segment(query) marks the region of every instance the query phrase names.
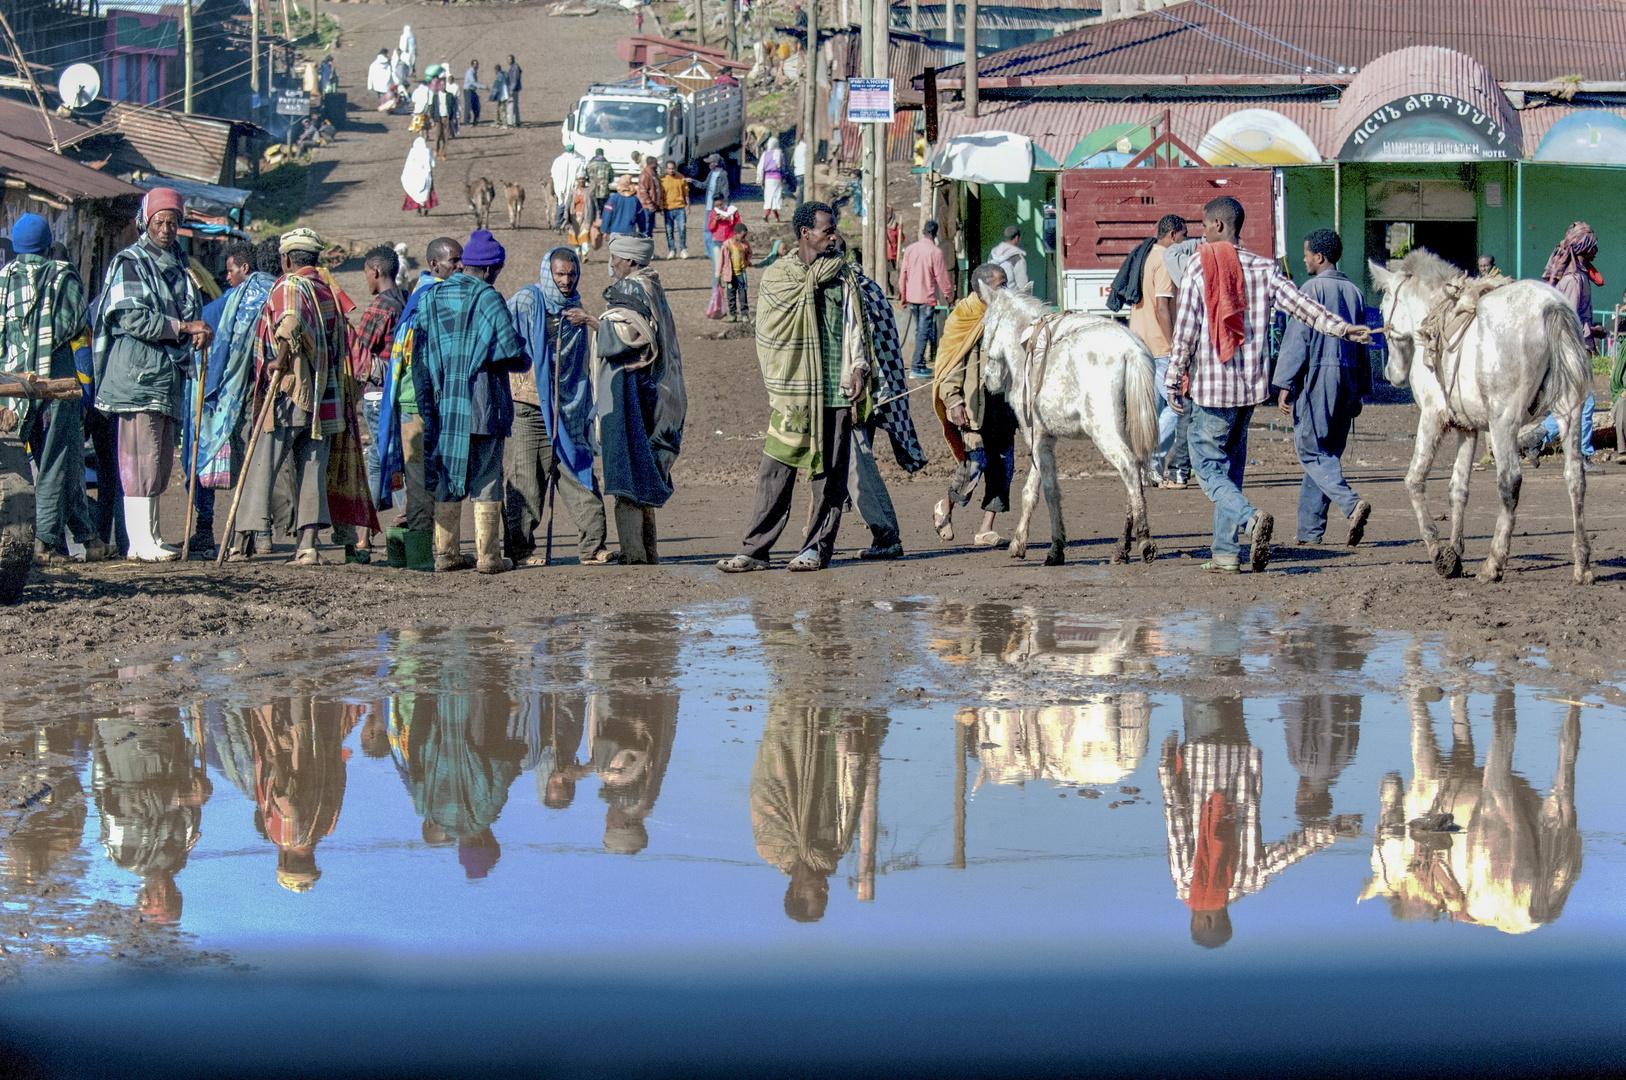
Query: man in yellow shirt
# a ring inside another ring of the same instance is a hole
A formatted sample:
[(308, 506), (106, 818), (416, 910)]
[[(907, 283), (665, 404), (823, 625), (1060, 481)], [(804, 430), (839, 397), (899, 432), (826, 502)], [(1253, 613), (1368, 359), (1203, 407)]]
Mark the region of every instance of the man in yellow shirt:
[[(1186, 221), (1180, 215), (1169, 214), (1158, 221), (1156, 241), (1145, 259), (1139, 300), (1130, 311), (1129, 328), (1145, 342), (1155, 359), (1159, 390), (1159, 422), (1160, 448), (1151, 465), (1151, 482), (1160, 485), (1185, 487), (1184, 466), (1180, 466), (1182, 476), (1164, 472), (1168, 456), (1176, 440), (1179, 418), (1160, 393), (1169, 360), (1173, 332), (1176, 286), (1162, 256), (1167, 248), (1186, 239)], [(1177, 460), (1185, 460), (1185, 455), (1175, 454)]]
[(660, 180), (659, 204), (662, 211), (669, 250), (668, 259), (677, 258), (687, 259), (686, 209), (689, 202), (689, 188), (701, 186), (680, 173), (676, 161), (668, 160)]

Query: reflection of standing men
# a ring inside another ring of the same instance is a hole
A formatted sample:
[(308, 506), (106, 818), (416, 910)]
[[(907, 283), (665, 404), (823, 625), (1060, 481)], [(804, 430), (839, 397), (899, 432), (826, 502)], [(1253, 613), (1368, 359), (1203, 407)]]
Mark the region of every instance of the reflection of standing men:
[(866, 718), (857, 729), (836, 711), (776, 703), (770, 706), (751, 781), (751, 804), (754, 839), (760, 856), (790, 877), (784, 901), (786, 915), (799, 923), (821, 920), (828, 905), (829, 879), (852, 844), (859, 823), (869, 752), (878, 753), (885, 722)]
[[(37, 729), (24, 745), (34, 758), (34, 769), (24, 778), (29, 791), (46, 790), (45, 796), (15, 825), (0, 848), (0, 867), (13, 891), (45, 883), (58, 861), (78, 850), (81, 843), (87, 814), (84, 794), (78, 771), (86, 749), (74, 735), (75, 723), (53, 723)], [(84, 873), (80, 867), (64, 867), (77, 877)], [(45, 764), (41, 759), (50, 754), (59, 763)]]
[(201, 807), (213, 791), (182, 724), (160, 726), (124, 719), (104, 719), (96, 722), (92, 784), (101, 825), (101, 840), (112, 863), (144, 879), (137, 905), (145, 919), (166, 924), (180, 920), (183, 898), (173, 878), (186, 865), (188, 854), (200, 835)]
[(466, 648), (453, 651), (442, 670), (439, 692), (418, 694), (409, 734), (408, 756), (415, 812), (423, 817), (423, 839), (430, 844), (457, 843), (459, 860), (469, 880), (484, 878), (500, 859), (501, 850), (491, 828), (505, 805), (510, 786), (519, 775), (526, 745), (509, 734), (510, 697), (501, 685), (474, 685)]
[[(1300, 777), (1294, 804), (1300, 823), (1324, 822), (1331, 816), (1332, 798), (1330, 789), (1344, 769), (1353, 762), (1358, 743), (1361, 714), (1361, 694), (1322, 693), (1283, 699), (1281, 709), (1288, 760)], [(1364, 634), (1344, 628), (1316, 627), (1303, 638), (1295, 637), (1294, 646), (1281, 654), (1282, 666), (1292, 671), (1355, 673), (1361, 670), (1368, 652)]]
[[(1411, 705), (1413, 778), (1406, 786), (1397, 772), (1386, 776), (1381, 785), (1382, 813), (1372, 859), (1373, 873), (1358, 899), (1386, 896), (1395, 919), (1446, 918), (1493, 927), (1506, 933), (1524, 933), (1559, 918), (1581, 868), (1582, 850), (1574, 802), (1574, 772), (1580, 732), (1579, 708), (1571, 706), (1560, 730), (1557, 774), (1545, 800), (1511, 767), (1516, 733), (1513, 691), (1507, 688), (1495, 696), (1491, 742), (1483, 767), (1474, 767), (1475, 754), (1465, 695), (1454, 695), (1451, 703), (1453, 742), (1449, 755), (1441, 755), (1427, 705), (1415, 696)], [(1460, 832), (1411, 832), (1406, 823), (1426, 813), (1451, 813)]]
[[(1184, 742), (1171, 735), (1164, 741), (1158, 773), (1164, 796), (1170, 870), (1178, 896), (1190, 910), (1192, 942), (1211, 949), (1225, 944), (1233, 936), (1228, 905), (1264, 888), (1271, 876), (1337, 841), (1335, 830), (1328, 822), (1310, 826), (1273, 843), (1263, 843), (1260, 816), (1262, 788), (1261, 752), (1249, 742), (1241, 697), (1184, 698)], [(1332, 823), (1343, 828), (1343, 818)]]
[(278, 847), (276, 879), (281, 886), (295, 893), (309, 892), (321, 875), (314, 854), (316, 844), (335, 829), (346, 789), (346, 751), (342, 745), (356, 719), (348, 707), (320, 704), (307, 697), (283, 698), (246, 711), (244, 716), (252, 749), (256, 831)]
[(607, 689), (594, 695), (591, 707), (591, 760), (600, 780), (600, 795), (607, 803), (604, 841), (606, 851), (634, 855), (649, 845), (645, 821), (658, 799), (674, 743), (679, 701), (678, 691), (670, 683), (676, 673), (681, 629), (675, 617), (667, 615), (635, 620), (611, 619), (605, 629), (605, 641), (614, 641), (625, 635), (641, 638), (636, 649), (611, 654), (604, 665), (594, 665)]

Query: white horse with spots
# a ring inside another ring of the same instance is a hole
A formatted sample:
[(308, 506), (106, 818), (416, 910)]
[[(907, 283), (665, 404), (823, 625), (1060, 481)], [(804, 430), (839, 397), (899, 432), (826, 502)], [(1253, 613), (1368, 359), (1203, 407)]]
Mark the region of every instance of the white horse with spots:
[(1064, 563), (1066, 540), (1054, 455), (1056, 439), (1090, 437), (1104, 458), (1120, 473), (1128, 494), (1124, 531), (1113, 562), (1127, 562), (1131, 539), (1139, 538), (1138, 555), (1149, 563), (1158, 551), (1151, 537), (1142, 487), (1142, 464), (1159, 448), (1153, 357), (1138, 337), (1112, 320), (1080, 313), (1046, 313), (1045, 305), (1024, 290), (978, 287), (987, 307), (984, 317), (984, 384), (988, 391), (1005, 395), (1028, 443), (1033, 462), (1024, 488), (1021, 512), (1009, 550), (1013, 558), (1025, 558), (1030, 523), (1042, 482), (1051, 520), (1052, 542), (1046, 566)]
[[(1590, 547), (1583, 520), (1585, 475), (1580, 449), (1581, 414), (1590, 384), (1590, 366), (1575, 310), (1556, 289), (1540, 281), (1520, 280), (1490, 291), (1479, 299), (1477, 313), (1457, 343), (1440, 343), (1422, 332), (1425, 316), (1440, 303), (1450, 302), (1445, 286), (1461, 272), (1431, 253), (1418, 248), (1388, 268), (1369, 262), (1374, 284), (1383, 291), (1381, 308), (1388, 345), (1387, 380), (1396, 387), (1410, 384), (1421, 411), (1413, 456), (1405, 484), (1436, 571), (1447, 578), (1461, 575), (1464, 517), (1479, 432), (1488, 430), (1502, 506), (1490, 552), (1478, 576), (1486, 582), (1502, 579), (1523, 476), (1517, 437), (1521, 426), (1550, 412), (1556, 415), (1565, 459), (1564, 477), (1572, 506), (1574, 581), (1590, 583)], [(1426, 503), (1426, 480), (1438, 447), (1448, 429), (1457, 433), (1456, 459), (1451, 488), (1451, 538), (1442, 545)]]

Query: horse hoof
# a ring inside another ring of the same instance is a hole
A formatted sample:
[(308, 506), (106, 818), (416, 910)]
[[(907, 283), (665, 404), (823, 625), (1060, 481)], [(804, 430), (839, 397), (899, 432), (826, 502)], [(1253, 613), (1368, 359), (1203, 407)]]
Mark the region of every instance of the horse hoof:
[(1148, 564), (1155, 560), (1158, 554), (1158, 548), (1155, 542), (1150, 540), (1144, 540), (1140, 546), (1140, 557), (1142, 562)]
[(1063, 546), (1059, 545), (1053, 545), (1047, 555), (1044, 566), (1060, 566), (1065, 564), (1065, 551)]
[(1014, 539), (1009, 543), (1009, 553), (1013, 559), (1021, 560), (1025, 559), (1026, 551), (1026, 544), (1020, 540)]
[(1111, 559), (1112, 565), (1125, 565), (1129, 562), (1127, 545), (1115, 550)]
[(1483, 583), (1496, 583), (1502, 580), (1502, 572), (1488, 559), (1476, 576), (1477, 580)]
[(1575, 576), (1576, 584), (1589, 585), (1594, 583), (1594, 573), (1589, 569), (1584, 571), (1578, 571)]
[(1462, 573), (1462, 562), (1460, 556), (1453, 546), (1444, 545), (1437, 550), (1432, 558), (1436, 571), (1442, 578), (1451, 579), (1460, 577)]

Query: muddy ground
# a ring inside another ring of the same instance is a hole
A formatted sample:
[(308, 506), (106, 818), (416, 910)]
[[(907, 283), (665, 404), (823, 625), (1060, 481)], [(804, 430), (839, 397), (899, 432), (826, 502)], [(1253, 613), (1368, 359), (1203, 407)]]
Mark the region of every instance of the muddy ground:
[[(922, 393), (914, 405), (933, 464), (915, 477), (883, 463), (902, 518), (907, 559), (882, 565), (855, 559), (870, 537), (855, 513), (848, 519), (836, 564), (823, 573), (722, 576), (712, 564), (739, 550), (767, 409), (750, 340), (716, 337), (727, 325), (702, 318), (710, 279), (703, 259), (659, 263), (681, 329), (690, 407), (675, 496), (660, 515), (661, 567), (575, 566), (573, 536), (562, 514), (554, 548), (561, 565), (495, 577), (415, 574), (374, 565), (300, 569), (266, 561), (218, 570), (195, 563), (153, 567), (124, 563), (38, 571), (21, 604), (0, 614), (0, 669), (19, 687), (43, 659), (96, 665), (232, 643), (250, 645), (329, 634), (346, 638), (412, 625), (496, 624), (559, 613), (670, 609), (740, 596), (788, 613), (825, 599), (871, 600), (928, 595), (966, 602), (1013, 601), (1049, 608), (1125, 615), (1265, 603), (1357, 626), (1446, 632), (1479, 656), (1538, 654), (1556, 668), (1597, 679), (1618, 669), (1626, 587), (1625, 471), (1610, 462), (1588, 479), (1597, 584), (1582, 588), (1569, 583), (1569, 509), (1557, 466), (1527, 473), (1508, 579), (1498, 584), (1439, 580), (1426, 559), (1401, 482), (1417, 413), (1409, 404), (1371, 405), (1358, 421), (1345, 464), (1353, 482), (1376, 506), (1363, 547), (1280, 548), (1267, 572), (1220, 579), (1198, 572), (1208, 541), (1210, 506), (1199, 489), (1150, 492), (1150, 512), (1161, 555), (1152, 565), (1108, 564), (1122, 520), (1123, 488), (1090, 446), (1069, 444), (1058, 454), (1071, 543), (1065, 568), (1041, 565), (1048, 533), (1040, 507), (1028, 561), (938, 541), (929, 515), (952, 465)], [(549, 18), (540, 2), (508, 4), (324, 6), (347, 24), (338, 69), (352, 100), (351, 124), (337, 146), (318, 152), (304, 223), (360, 251), (377, 242), (405, 241), (416, 258), (435, 235), (466, 235), (473, 223), (459, 194), (466, 175), (520, 181), (531, 194), (521, 229), (495, 228), (510, 257), (499, 288), (508, 293), (529, 282), (558, 235), (545, 226), (547, 165), (559, 150), (559, 117), (589, 81), (613, 78), (625, 67), (614, 55), (614, 38), (630, 31), (630, 19), (610, 8), (591, 18)], [(476, 55), (485, 71), (515, 52), (526, 72), (520, 131), (476, 128), (457, 140), (439, 172), (440, 207), (428, 220), (400, 212), (399, 170), (410, 142), (405, 118), (365, 112), (364, 65), (410, 19), (420, 44), (420, 65), (444, 59), (460, 71)], [(1252, 442), (1248, 492), (1277, 518), (1277, 540), (1291, 541), (1300, 472), (1277, 413), (1260, 410)], [(1471, 559), (1484, 557), (1497, 503), (1492, 473), (1475, 472), (1468, 531)], [(163, 531), (172, 542), (181, 539), (185, 504), (174, 490), (163, 503)], [(587, 267), (582, 293), (595, 303), (607, 271), (598, 258)], [(339, 272), (342, 284), (364, 297), (357, 258)], [(701, 249), (698, 206), (690, 211), (690, 253)], [(1434, 513), (1445, 511), (1445, 476), (1435, 472)], [(959, 533), (968, 539), (975, 515), (961, 511)], [(903, 209), (912, 197), (907, 182), (893, 196)], [(758, 217), (758, 204), (744, 201), (746, 220)]]

